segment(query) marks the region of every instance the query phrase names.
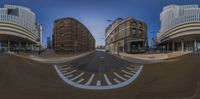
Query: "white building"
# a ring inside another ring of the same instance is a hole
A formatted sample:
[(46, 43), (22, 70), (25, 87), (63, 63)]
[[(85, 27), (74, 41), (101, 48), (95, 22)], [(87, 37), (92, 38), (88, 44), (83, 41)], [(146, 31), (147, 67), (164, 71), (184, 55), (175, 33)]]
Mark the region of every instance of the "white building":
[(36, 23), (35, 13), (33, 12), (28, 8), (20, 6), (12, 5), (4, 5), (4, 8), (0, 8), (0, 46), (1, 44), (0, 50), (14, 51), (25, 50), (36, 50), (42, 43), (41, 37), (42, 33), (42, 26)]
[(197, 6), (199, 5), (168, 5), (163, 8), (163, 10), (160, 15), (161, 27), (160, 31), (157, 35), (157, 37), (159, 44), (163, 48), (168, 51), (195, 51), (199, 49), (200, 48), (199, 44), (200, 38), (200, 8)]

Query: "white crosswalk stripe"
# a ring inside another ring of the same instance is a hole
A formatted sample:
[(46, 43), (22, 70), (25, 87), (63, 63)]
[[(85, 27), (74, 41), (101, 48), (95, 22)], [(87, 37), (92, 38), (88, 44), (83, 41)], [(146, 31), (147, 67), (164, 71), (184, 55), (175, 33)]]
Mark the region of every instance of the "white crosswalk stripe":
[(90, 84), (92, 81), (95, 75), (96, 74), (92, 74), (89, 80), (88, 81), (85, 85), (88, 85), (86, 86), (90, 85)]
[(126, 79), (127, 81), (127, 79), (121, 76), (115, 72), (113, 72), (114, 75), (121, 79), (125, 81)]
[(75, 70), (68, 72), (63, 75), (68, 75), (73, 73), (77, 71), (78, 70)]
[(121, 83), (119, 80), (115, 79), (112, 79), (117, 83)]
[(125, 74), (124, 76), (128, 78), (131, 78), (131, 76)]
[(127, 67), (127, 69), (131, 70), (135, 70), (133, 68)]
[(75, 77), (69, 80), (73, 80), (72, 81), (79, 78), (80, 77), (85, 74), (83, 71), (82, 73)]
[(76, 83), (80, 83), (85, 80), (83, 78), (81, 79)]
[(96, 86), (101, 86), (101, 81), (99, 79), (96, 84)]
[(65, 64), (64, 65), (60, 65), (61, 67), (65, 67), (70, 65)]
[(72, 67), (68, 67), (66, 68), (59, 69), (62, 71), (70, 69)]
[(128, 72), (124, 70), (120, 70), (123, 72), (129, 75), (133, 75), (133, 73)]
[(74, 75), (70, 75), (66, 76), (66, 78), (69, 78), (73, 76)]
[(105, 77), (106, 82), (108, 85), (112, 85), (112, 84), (108, 78), (106, 74), (104, 74), (104, 79)]

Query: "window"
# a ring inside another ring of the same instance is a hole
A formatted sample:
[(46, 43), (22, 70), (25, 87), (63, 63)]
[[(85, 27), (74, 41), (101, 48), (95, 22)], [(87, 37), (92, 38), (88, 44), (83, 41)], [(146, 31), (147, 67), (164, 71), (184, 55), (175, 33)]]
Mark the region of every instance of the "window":
[(138, 32), (138, 36), (141, 36), (142, 35), (142, 31), (140, 29)]
[(9, 9), (7, 10), (7, 14), (10, 15), (19, 16), (19, 11), (16, 7), (16, 9)]
[(137, 23), (133, 22), (133, 26), (136, 26), (136, 24)]
[(143, 27), (142, 26), (142, 23), (139, 23), (139, 28)]
[(63, 30), (64, 30), (64, 26), (60, 26), (60, 29)]
[(64, 33), (62, 32), (61, 31), (60, 35), (63, 39), (64, 36)]
[(64, 44), (61, 44), (61, 48), (63, 49), (64, 48)]
[(136, 29), (132, 29), (132, 33), (135, 34), (136, 34)]

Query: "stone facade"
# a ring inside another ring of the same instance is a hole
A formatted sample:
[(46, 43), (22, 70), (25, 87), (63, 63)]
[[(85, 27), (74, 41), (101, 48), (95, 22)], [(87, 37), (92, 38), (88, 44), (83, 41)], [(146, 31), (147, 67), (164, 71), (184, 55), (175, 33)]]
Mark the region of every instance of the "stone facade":
[(107, 27), (106, 32), (106, 50), (112, 52), (112, 53), (121, 52), (131, 53), (144, 52), (146, 51), (147, 43), (147, 25), (142, 21), (135, 19), (131, 17), (129, 17), (125, 19), (120, 18), (116, 19), (112, 24)]
[(53, 40), (53, 47), (56, 52), (74, 53), (85, 52), (90, 51), (95, 49), (95, 40), (94, 38), (87, 28), (81, 23), (77, 20), (73, 18), (68, 17), (66, 18), (59, 19), (54, 22), (54, 26)]

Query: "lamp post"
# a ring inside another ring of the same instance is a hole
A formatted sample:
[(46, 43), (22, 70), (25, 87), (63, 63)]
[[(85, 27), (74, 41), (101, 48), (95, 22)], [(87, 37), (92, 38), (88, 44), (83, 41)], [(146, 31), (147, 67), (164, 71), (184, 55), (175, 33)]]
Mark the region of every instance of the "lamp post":
[(75, 39), (74, 44), (75, 52), (74, 53), (76, 57), (77, 54), (77, 47), (76, 49), (77, 45), (77, 34), (75, 34)]
[(77, 47), (76, 49), (77, 45), (77, 43), (76, 40), (74, 44), (75, 48), (75, 57), (77, 54)]
[(118, 42), (117, 47), (117, 56), (119, 56), (119, 49), (120, 45), (119, 47), (120, 43), (121, 42)]

